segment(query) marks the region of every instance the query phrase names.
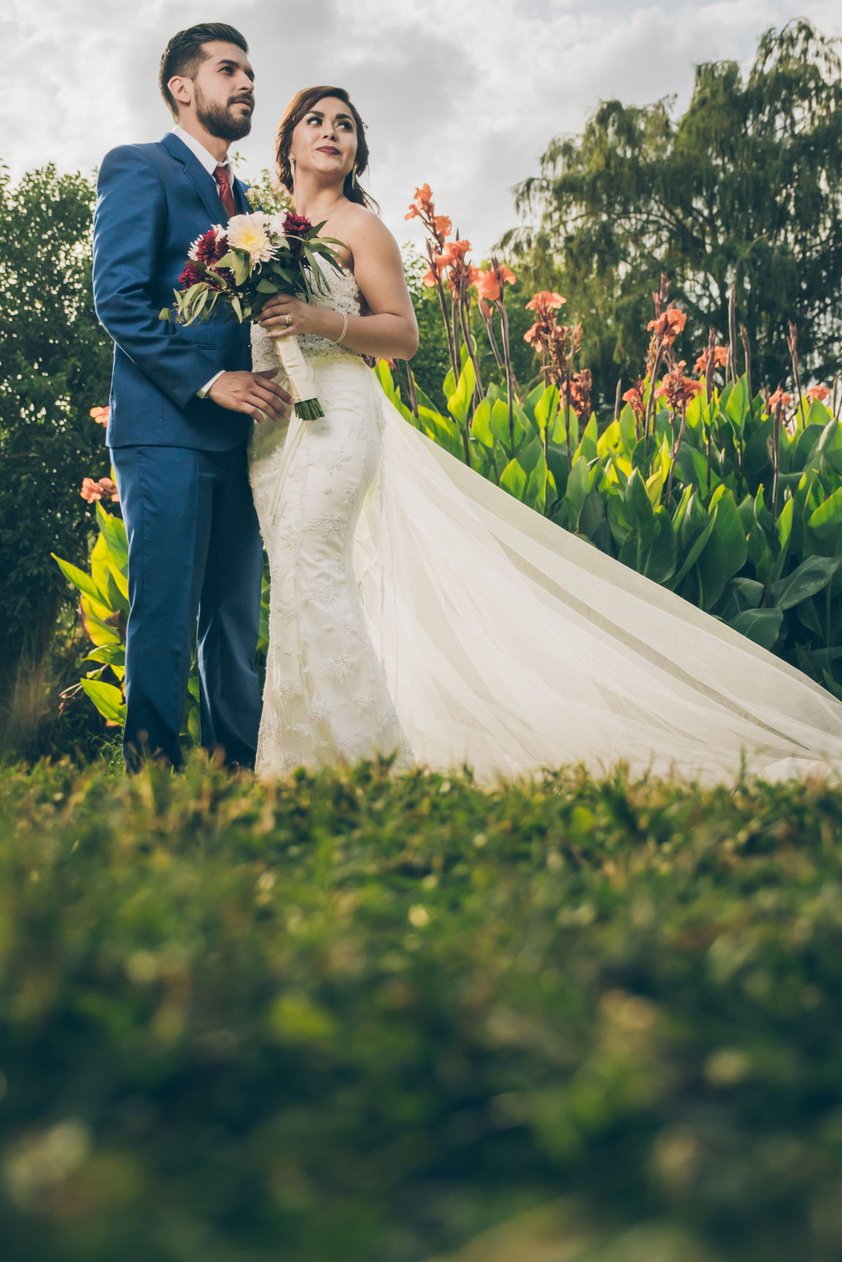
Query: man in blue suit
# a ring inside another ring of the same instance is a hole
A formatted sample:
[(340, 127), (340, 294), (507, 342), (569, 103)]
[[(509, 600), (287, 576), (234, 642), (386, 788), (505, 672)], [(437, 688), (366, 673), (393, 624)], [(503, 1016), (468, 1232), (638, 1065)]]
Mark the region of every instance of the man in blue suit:
[(98, 316), (115, 343), (107, 439), (116, 473), (129, 546), (129, 616), (127, 633), (125, 758), (128, 770), (136, 770), (147, 755), (181, 765), (179, 736), (186, 705), (186, 687), (197, 635), (203, 745), (221, 752), (228, 765), (253, 766), (260, 711), (259, 685), (254, 660), (258, 629), (262, 559), (260, 539), (248, 482), (246, 446), (251, 422), (281, 415), (290, 398), (268, 375), (250, 372), (249, 328), (226, 316), (184, 328), (159, 320), (159, 311), (169, 304), (192, 241), (214, 224), (249, 210), (244, 190), (226, 162), (229, 143), (249, 133), (254, 102), (254, 77), (244, 37), (232, 27), (212, 22), (181, 31), (169, 43), (160, 62), (160, 87), (177, 125), (160, 143), (119, 146), (107, 154), (101, 166), (94, 223), (94, 298)]

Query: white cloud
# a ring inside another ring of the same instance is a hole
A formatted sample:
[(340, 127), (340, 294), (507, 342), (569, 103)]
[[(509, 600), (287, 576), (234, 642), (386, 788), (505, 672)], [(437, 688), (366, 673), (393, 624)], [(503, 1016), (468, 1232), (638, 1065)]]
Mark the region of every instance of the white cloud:
[[(672, 93), (686, 100), (697, 62), (728, 57), (748, 64), (760, 33), (793, 17), (792, 0), (649, 0), (461, 0), (458, 8), (452, 0), (306, 0), (228, 0), (223, 17), (241, 28), (250, 44), (257, 77), (257, 107), (252, 135), (239, 146), (250, 170), (270, 163), (274, 123), (294, 90), (313, 81), (347, 85), (367, 122), (372, 161), (369, 185), (383, 207), (385, 220), (402, 240), (418, 232), (401, 217), (417, 183), (430, 182), (440, 210), (449, 214), (481, 252), (514, 220), (511, 186), (537, 170), (539, 156), (554, 133), (577, 132), (600, 100), (613, 97), (641, 104)], [(207, 0), (33, 0), (7, 0), (0, 35), (8, 57), (0, 91), (0, 158), (16, 173), (52, 160), (62, 169), (92, 170), (112, 144), (160, 137), (170, 124), (156, 87), (157, 62), (164, 43), (175, 30), (208, 17)], [(798, 9), (828, 35), (841, 33), (835, 0), (806, 0)]]

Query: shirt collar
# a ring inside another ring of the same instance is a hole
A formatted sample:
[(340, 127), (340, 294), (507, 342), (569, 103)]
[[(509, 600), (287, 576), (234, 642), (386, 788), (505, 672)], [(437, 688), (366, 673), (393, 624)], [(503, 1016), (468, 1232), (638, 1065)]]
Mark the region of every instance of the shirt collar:
[(213, 175), (217, 165), (229, 166), (227, 159), (224, 163), (219, 163), (215, 157), (196, 139), (182, 127), (177, 124), (172, 129), (173, 133), (183, 142), (194, 155), (209, 174)]

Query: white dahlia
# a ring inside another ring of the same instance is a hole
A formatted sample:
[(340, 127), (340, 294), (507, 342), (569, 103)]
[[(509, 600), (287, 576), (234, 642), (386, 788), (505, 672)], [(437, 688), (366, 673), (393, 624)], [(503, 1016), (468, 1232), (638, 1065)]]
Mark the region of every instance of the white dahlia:
[(246, 252), (254, 263), (266, 262), (273, 257), (276, 247), (271, 235), (271, 221), (269, 216), (262, 212), (256, 211), (251, 213), (234, 216), (228, 221), (227, 232), (229, 247)]

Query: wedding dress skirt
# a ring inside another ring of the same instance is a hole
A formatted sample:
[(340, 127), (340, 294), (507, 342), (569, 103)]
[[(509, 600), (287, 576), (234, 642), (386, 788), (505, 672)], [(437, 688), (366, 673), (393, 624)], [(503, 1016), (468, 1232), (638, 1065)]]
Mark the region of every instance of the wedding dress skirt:
[[(707, 782), (732, 778), (742, 765), (771, 778), (842, 768), (842, 704), (809, 678), (709, 615), (555, 525), (466, 467), (408, 424), (383, 394), (374, 375), (360, 358), (319, 338), (300, 339), (312, 362), (325, 418), (314, 422), (266, 422), (255, 428), (251, 449), (251, 482), (271, 571), (269, 650), (256, 771), (266, 776), (389, 753), (402, 762), (449, 770), (468, 764), (483, 781), (580, 761), (598, 773), (623, 760), (633, 771), (676, 772)], [(360, 309), (352, 276), (334, 278), (328, 305), (354, 313)], [(269, 338), (256, 327), (252, 345), (256, 369), (277, 365)]]

